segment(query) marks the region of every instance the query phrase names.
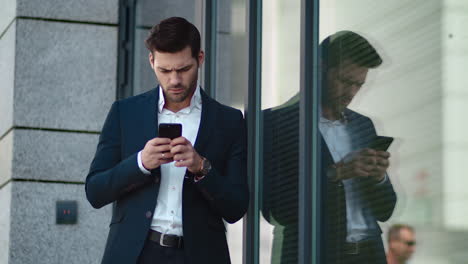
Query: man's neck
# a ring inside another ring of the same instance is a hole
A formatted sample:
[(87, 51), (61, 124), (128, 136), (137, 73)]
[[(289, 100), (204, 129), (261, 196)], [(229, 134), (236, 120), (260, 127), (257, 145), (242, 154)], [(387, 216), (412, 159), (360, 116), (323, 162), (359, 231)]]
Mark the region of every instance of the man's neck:
[(341, 113), (335, 109), (332, 108), (324, 105), (323, 107), (322, 105), (322, 116), (327, 119), (333, 121), (341, 119), (342, 117)]
[(176, 113), (185, 108), (190, 106), (192, 99), (195, 94), (196, 89), (194, 89), (191, 94), (187, 97), (187, 99), (181, 102), (172, 102), (168, 101), (165, 97), (165, 103), (163, 108), (165, 108), (171, 111), (172, 112)]
[(391, 252), (393, 251), (388, 251), (387, 256), (387, 263), (390, 264), (405, 264), (406, 262), (407, 261), (401, 260), (400, 260)]
[(172, 112), (176, 113), (185, 108), (189, 106), (190, 106), (190, 100), (187, 102), (182, 102), (178, 103), (172, 102), (168, 102), (166, 101), (165, 105), (164, 103), (164, 108), (165, 108), (171, 111)]

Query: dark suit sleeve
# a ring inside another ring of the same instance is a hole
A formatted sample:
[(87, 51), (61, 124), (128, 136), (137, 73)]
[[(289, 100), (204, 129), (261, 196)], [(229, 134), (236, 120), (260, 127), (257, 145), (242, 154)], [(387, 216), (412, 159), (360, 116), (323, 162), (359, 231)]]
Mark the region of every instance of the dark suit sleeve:
[(297, 103), (286, 107), (280, 107), (276, 109), (268, 109), (263, 111), (263, 153), (262, 171), (260, 183), (262, 185), (261, 200), (261, 209), (264, 217), (271, 225), (292, 226), (297, 226), (298, 221), (299, 159), (299, 107)]
[(116, 200), (121, 196), (144, 184), (151, 177), (142, 173), (138, 166), (137, 159), (137, 153), (123, 159), (121, 156), (121, 137), (119, 103), (115, 102), (112, 106), (110, 111), (107, 117), (100, 136), (95, 156), (91, 164), (90, 170), (86, 180), (86, 192), (87, 198), (93, 207), (99, 208), (108, 204)]
[[(378, 221), (383, 222), (389, 219), (393, 212), (396, 205), (397, 197), (390, 180), (390, 176), (386, 175), (386, 181), (377, 184), (372, 179), (364, 180), (363, 188), (368, 205), (374, 216)], [(363, 120), (362, 122), (363, 126), (361, 127), (359, 132), (363, 138), (366, 138), (372, 140), (377, 136), (374, 124), (368, 117), (360, 116)]]
[(369, 206), (375, 217), (378, 221), (383, 222), (388, 220), (391, 216), (393, 212), (396, 205), (397, 197), (392, 185), (390, 179), (387, 174), (384, 182), (376, 184), (375, 182), (368, 182), (365, 186), (367, 199)]
[(236, 117), (233, 121), (233, 126), (230, 132), (233, 139), (227, 150), (225, 165), (223, 172), (213, 167), (207, 175), (201, 180), (195, 184), (198, 189), (202, 194), (210, 203), (217, 213), (225, 219), (228, 223), (233, 223), (241, 219), (246, 212), (248, 207), (249, 197), (249, 193), (247, 184), (246, 169), (246, 130), (245, 121), (240, 111), (238, 111)]

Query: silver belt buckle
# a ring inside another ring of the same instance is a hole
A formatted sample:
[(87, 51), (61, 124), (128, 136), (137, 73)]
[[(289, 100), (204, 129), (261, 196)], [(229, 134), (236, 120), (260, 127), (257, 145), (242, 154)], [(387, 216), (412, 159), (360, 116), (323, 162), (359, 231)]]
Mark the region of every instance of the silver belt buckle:
[(164, 244), (163, 240), (164, 241), (165, 234), (161, 233), (160, 240), (159, 242), (161, 246), (166, 247), (170, 247), (170, 245), (168, 245)]
[(359, 254), (359, 243), (357, 242), (353, 242), (355, 243), (352, 243), (353, 247), (352, 250), (351, 250), (347, 252), (346, 253), (350, 255), (355, 255)]

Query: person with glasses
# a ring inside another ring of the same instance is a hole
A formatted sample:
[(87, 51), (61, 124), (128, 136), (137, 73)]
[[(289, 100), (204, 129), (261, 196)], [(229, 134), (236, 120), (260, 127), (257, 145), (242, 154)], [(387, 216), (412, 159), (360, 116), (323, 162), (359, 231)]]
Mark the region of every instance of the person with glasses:
[(416, 245), (414, 228), (408, 225), (404, 224), (396, 224), (391, 226), (388, 232), (388, 241), (387, 264), (405, 264), (411, 257), (414, 253)]

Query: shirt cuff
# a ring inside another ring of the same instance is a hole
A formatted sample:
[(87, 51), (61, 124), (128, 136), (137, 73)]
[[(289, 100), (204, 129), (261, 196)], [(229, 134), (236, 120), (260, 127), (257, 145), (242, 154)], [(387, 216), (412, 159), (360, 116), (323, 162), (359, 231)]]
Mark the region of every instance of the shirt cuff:
[(206, 175), (202, 175), (204, 176), (194, 176), (193, 181), (194, 179), (195, 184), (196, 183), (204, 179)]
[(152, 173), (146, 169), (143, 165), (141, 158), (141, 152), (143, 151), (139, 151), (137, 157), (138, 166), (142, 172), (143, 173), (147, 175), (149, 175)]
[(384, 178), (380, 181), (376, 183), (377, 186), (382, 185), (388, 182), (388, 176), (386, 172)]

